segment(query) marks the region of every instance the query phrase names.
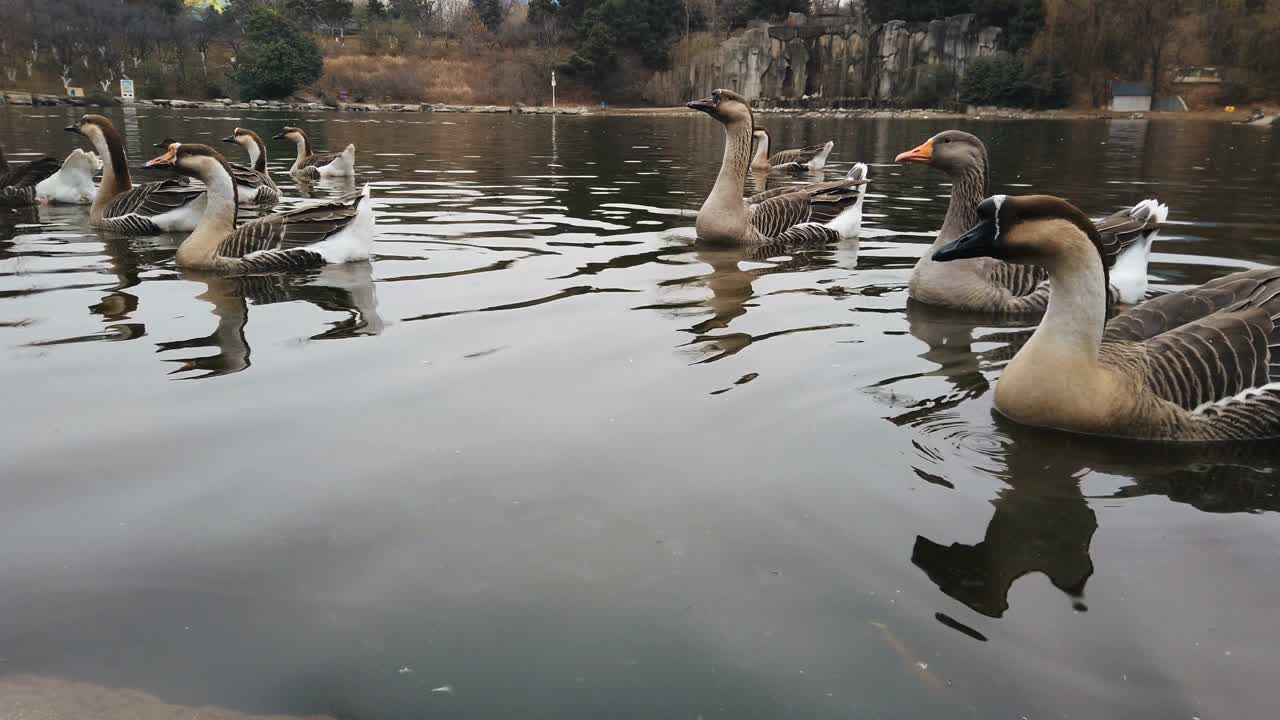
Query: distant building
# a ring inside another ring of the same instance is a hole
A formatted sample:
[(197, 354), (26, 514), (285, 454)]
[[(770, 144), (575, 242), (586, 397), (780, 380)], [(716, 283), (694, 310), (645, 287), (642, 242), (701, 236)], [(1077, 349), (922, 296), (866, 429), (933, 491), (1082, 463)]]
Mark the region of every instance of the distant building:
[(1112, 95), (1110, 110), (1117, 112), (1146, 112), (1151, 110), (1152, 104), (1152, 92), (1150, 86), (1144, 83), (1129, 81), (1113, 81), (1111, 85)]

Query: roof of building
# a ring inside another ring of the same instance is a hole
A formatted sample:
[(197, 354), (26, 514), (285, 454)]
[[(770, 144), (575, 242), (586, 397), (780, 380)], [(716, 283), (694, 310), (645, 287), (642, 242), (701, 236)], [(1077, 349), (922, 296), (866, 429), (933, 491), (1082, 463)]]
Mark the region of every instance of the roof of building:
[(1111, 82), (1112, 94), (1113, 97), (1132, 97), (1149, 96), (1152, 94), (1150, 86), (1145, 83), (1133, 81), (1120, 81), (1119, 80)]

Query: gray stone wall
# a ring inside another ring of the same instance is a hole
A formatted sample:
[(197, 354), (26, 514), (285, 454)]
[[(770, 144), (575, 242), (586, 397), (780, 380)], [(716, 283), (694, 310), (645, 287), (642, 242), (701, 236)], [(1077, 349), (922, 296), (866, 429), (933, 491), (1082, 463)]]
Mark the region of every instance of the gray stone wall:
[(833, 101), (857, 98), (879, 105), (905, 101), (915, 88), (920, 69), (932, 64), (944, 65), (961, 76), (970, 60), (1003, 50), (1003, 30), (995, 27), (978, 27), (971, 13), (925, 23), (910, 23), (895, 20), (880, 24), (869, 23), (862, 0), (855, 0), (849, 15), (809, 17), (793, 14), (785, 23), (753, 26), (728, 38), (718, 47), (651, 77), (642, 90), (644, 100), (661, 105), (677, 105), (721, 87), (733, 89), (749, 97), (766, 101), (797, 99), (807, 96)]

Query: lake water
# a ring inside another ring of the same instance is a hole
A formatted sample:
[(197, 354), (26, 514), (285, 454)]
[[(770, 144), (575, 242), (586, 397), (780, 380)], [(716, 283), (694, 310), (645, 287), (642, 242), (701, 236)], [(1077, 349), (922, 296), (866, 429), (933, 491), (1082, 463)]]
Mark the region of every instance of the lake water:
[[(993, 415), (990, 390), (1012, 348), (1033, 326), (907, 307), (907, 275), (943, 218), (948, 188), (941, 173), (891, 160), (946, 126), (972, 130), (990, 144), (994, 192), (1062, 194), (1096, 217), (1154, 195), (1172, 208), (1151, 268), (1154, 292), (1179, 288), (1243, 268), (1280, 262), (1280, 142), (1271, 131), (1213, 124), (1141, 122), (954, 122), (762, 118), (780, 148), (836, 139), (829, 175), (866, 160), (872, 179), (862, 244), (773, 259), (693, 247), (691, 221), (718, 168), (723, 133), (710, 119), (457, 115), (208, 115), (144, 108), (109, 113), (125, 136), (135, 174), (163, 136), (213, 144), (240, 124), (269, 137), (287, 121), (307, 128), (319, 148), (357, 143), (358, 183), (371, 182), (380, 230), (373, 261), (300, 276), (225, 279), (177, 270), (171, 260), (180, 237), (119, 240), (90, 231), (83, 207), (7, 213), (0, 227), (0, 383), (5, 495), (0, 522), (0, 670), (145, 691), (171, 703), (341, 718), (1259, 718), (1273, 716), (1280, 594), (1280, 482), (1267, 455), (1189, 453), (1026, 430)], [(85, 146), (63, 129), (78, 111), (0, 107), (0, 140), (12, 158)], [(287, 196), (303, 193), (286, 175), (293, 149), (273, 141), (270, 165)]]

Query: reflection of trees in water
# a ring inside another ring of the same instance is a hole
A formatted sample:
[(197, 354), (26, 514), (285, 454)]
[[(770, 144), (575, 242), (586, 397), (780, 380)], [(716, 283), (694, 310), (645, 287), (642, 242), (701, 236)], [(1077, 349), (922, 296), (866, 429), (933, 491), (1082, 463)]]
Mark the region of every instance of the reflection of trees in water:
[(185, 377), (196, 379), (239, 372), (249, 367), (251, 349), (244, 333), (249, 317), (249, 304), (264, 305), (283, 302), (305, 301), (327, 311), (346, 313), (346, 318), (330, 323), (330, 329), (311, 336), (312, 340), (344, 338), (381, 333), (383, 322), (376, 310), (376, 297), (369, 263), (353, 263), (339, 266), (327, 266), (313, 275), (258, 275), (223, 277), (205, 274), (189, 273), (188, 278), (205, 284), (207, 290), (196, 297), (211, 304), (218, 322), (210, 335), (183, 340), (157, 343), (158, 353), (197, 348), (215, 348), (213, 355), (166, 358), (166, 362), (180, 365), (170, 374), (199, 373)]

